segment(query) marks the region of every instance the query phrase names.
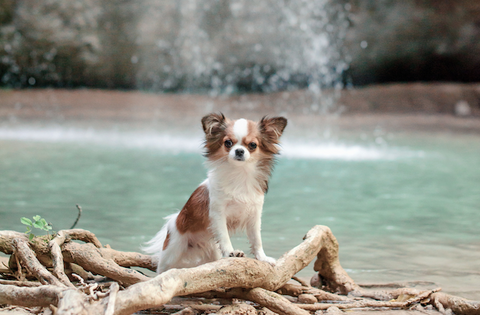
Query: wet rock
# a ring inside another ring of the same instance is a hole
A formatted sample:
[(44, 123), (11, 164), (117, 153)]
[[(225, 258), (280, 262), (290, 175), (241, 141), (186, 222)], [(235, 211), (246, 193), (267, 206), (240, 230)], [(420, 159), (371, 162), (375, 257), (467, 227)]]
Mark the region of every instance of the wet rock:
[(322, 281), (318, 273), (317, 273), (313, 275), (310, 281), (310, 285), (313, 287), (321, 289), (323, 285)]
[(461, 100), (455, 104), (455, 109), (454, 107), (455, 115), (457, 116), (464, 117), (471, 116), (472, 112), (470, 105), (467, 101), (463, 100)]

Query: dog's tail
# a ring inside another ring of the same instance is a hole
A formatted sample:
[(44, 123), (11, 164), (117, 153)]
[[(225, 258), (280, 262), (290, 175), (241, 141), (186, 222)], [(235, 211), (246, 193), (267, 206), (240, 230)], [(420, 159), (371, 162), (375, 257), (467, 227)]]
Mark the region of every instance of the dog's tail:
[[(145, 243), (145, 246), (142, 246), (140, 249), (146, 253), (156, 255), (160, 257), (163, 250), (164, 245), (167, 235), (168, 231), (172, 229), (175, 225), (176, 219), (179, 213), (175, 213), (164, 218), (166, 221), (165, 225), (162, 228), (151, 240)], [(172, 226), (172, 228), (169, 227)]]

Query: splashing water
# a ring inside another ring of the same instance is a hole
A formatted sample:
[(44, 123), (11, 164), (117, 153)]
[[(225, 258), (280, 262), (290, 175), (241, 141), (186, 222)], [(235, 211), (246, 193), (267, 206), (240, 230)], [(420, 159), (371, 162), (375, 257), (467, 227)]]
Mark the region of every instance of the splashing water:
[[(301, 1), (263, 1), (241, 0), (217, 2), (213, 1), (184, 0), (179, 2), (173, 10), (176, 19), (170, 21), (176, 30), (167, 37), (160, 38), (155, 48), (140, 47), (139, 66), (149, 70), (147, 76), (137, 78), (140, 88), (168, 90), (180, 85), (187, 90), (202, 88), (208, 88), (211, 95), (215, 95), (245, 90), (269, 92), (307, 86), (316, 93), (324, 86), (333, 86), (338, 83), (342, 73), (348, 66), (341, 48), (348, 24), (344, 7), (327, 0)], [(148, 42), (142, 37), (159, 30), (158, 24), (165, 21), (158, 18), (156, 11), (146, 13), (142, 18), (142, 29), (147, 31), (139, 34), (141, 42)]]
[[(155, 150), (164, 153), (202, 153), (202, 134), (189, 137), (149, 132), (131, 132), (103, 131), (92, 128), (88, 129), (53, 127), (40, 128), (24, 127), (22, 128), (0, 128), (0, 140), (11, 140), (31, 142), (60, 143), (80, 143), (86, 145), (109, 146), (113, 148), (117, 147)], [(423, 152), (404, 148), (369, 145), (351, 144), (346, 144), (330, 141), (316, 141), (290, 140), (282, 141), (281, 155), (288, 158), (305, 159), (350, 160), (392, 160), (402, 158), (423, 157)]]
[[(342, 74), (348, 67), (349, 59), (342, 47), (348, 25), (347, 12), (344, 5), (328, 0), (297, 1), (283, 0), (277, 1), (231, 0), (227, 1), (205, 0), (156, 1), (152, 0), (127, 0), (116, 6), (103, 6), (94, 2), (78, 4), (63, 3), (57, 6), (41, 1), (34, 6), (26, 2), (20, 5), (13, 20), (0, 37), (0, 45), (5, 41), (0, 53), (1, 84), (15, 87), (48, 86), (65, 87), (86, 86), (116, 88), (135, 88), (154, 91), (172, 91), (203, 92), (214, 96), (246, 91), (269, 92), (307, 88), (315, 98), (306, 108), (314, 112), (327, 112), (334, 103), (330, 96), (322, 98), (322, 87), (341, 88)], [(34, 38), (43, 38), (40, 45)]]

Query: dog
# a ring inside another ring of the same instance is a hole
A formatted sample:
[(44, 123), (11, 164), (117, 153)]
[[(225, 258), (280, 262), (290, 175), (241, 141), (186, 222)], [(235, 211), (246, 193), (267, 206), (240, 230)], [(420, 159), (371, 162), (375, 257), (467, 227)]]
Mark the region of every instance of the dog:
[(157, 272), (161, 273), (172, 268), (187, 268), (229, 257), (245, 257), (241, 250), (234, 250), (229, 235), (241, 230), (245, 230), (251, 246), (251, 250), (256, 259), (275, 265), (276, 259), (266, 256), (262, 245), (261, 234), (261, 216), (264, 200), (264, 196), (268, 189), (268, 183), (276, 156), (279, 152), (279, 139), (288, 123), (285, 117), (264, 117), (258, 122), (244, 119), (230, 120), (222, 114), (211, 113), (201, 119), (205, 137), (204, 145), (208, 177), (194, 191), (180, 212), (171, 215), (165, 218), (167, 222), (163, 227), (147, 244), (144, 251), (158, 256)]

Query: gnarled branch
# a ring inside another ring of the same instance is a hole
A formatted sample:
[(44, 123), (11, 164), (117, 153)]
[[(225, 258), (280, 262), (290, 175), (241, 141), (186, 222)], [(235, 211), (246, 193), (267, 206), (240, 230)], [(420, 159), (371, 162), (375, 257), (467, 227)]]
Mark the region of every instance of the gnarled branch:
[[(342, 268), (338, 259), (338, 243), (328, 227), (316, 226), (307, 233), (303, 242), (278, 259), (275, 266), (251, 258), (229, 258), (187, 269), (172, 269), (151, 279), (136, 271), (125, 267), (138, 266), (154, 270), (156, 262), (152, 257), (135, 253), (125, 253), (102, 247), (92, 232), (81, 230), (62, 230), (52, 240), (50, 236), (35, 238), (31, 243), (22, 232), (0, 231), (0, 250), (15, 257), (45, 285), (36, 282), (31, 286), (26, 286), (24, 281), (0, 280), (0, 304), (11, 304), (27, 306), (57, 306), (56, 314), (114, 314), (127, 315), (146, 308), (161, 307), (180, 309), (179, 305), (164, 305), (175, 296), (199, 295), (204, 297), (230, 299), (235, 298), (253, 301), (275, 312), (285, 314), (303, 314), (335, 306), (341, 309), (372, 307), (407, 308), (420, 303), (430, 303), (439, 309), (451, 309), (457, 314), (478, 314), (480, 303), (466, 300), (430, 290), (422, 291), (398, 286), (393, 290), (368, 291), (355, 283)], [(101, 285), (97, 282), (85, 281), (79, 276), (80, 285), (74, 288), (64, 270), (63, 262), (81, 265), (85, 270), (111, 278), (128, 287), (120, 291), (117, 283)], [(305, 267), (316, 257), (315, 266), (327, 289), (344, 294), (351, 293), (355, 298), (331, 293), (312, 287), (301, 281), (302, 285), (287, 283), (296, 273)], [(191, 305), (194, 310), (221, 309), (220, 305)], [(71, 243), (72, 239), (84, 240), (87, 244)], [(314, 303), (318, 301), (336, 301), (336, 303)], [(405, 296), (411, 297), (406, 301), (399, 298)], [(45, 266), (53, 267), (52, 274)]]
[(480, 314), (480, 301), (471, 301), (458, 297), (447, 294), (442, 292), (434, 293), (431, 297), (432, 304), (436, 307), (441, 311), (443, 311), (447, 309), (451, 309), (455, 314), (470, 315), (476, 315)]

